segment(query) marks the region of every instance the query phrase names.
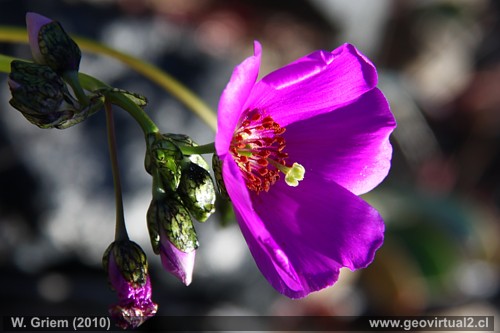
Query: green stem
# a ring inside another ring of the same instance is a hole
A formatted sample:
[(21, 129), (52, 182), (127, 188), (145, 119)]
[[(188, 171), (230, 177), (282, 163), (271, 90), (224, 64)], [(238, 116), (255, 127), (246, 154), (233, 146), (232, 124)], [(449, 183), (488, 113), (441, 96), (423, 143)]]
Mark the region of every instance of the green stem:
[(0, 72), (6, 73), (10, 73), (11, 69), (11, 67), (10, 65), (13, 60), (22, 60), (20, 59), (0, 54)]
[(90, 102), (89, 98), (88, 97), (85, 93), (79, 81), (79, 79), (78, 72), (74, 71), (67, 71), (62, 75), (65, 80), (71, 87), (72, 88), (75, 95), (82, 106), (87, 106)]
[(113, 91), (110, 86), (91, 76), (83, 73), (79, 73), (79, 80), (82, 87), (87, 90), (92, 91), (99, 89), (103, 89), (103, 94), (108, 101), (119, 106), (129, 113), (138, 123), (145, 134), (160, 132), (158, 128), (144, 110), (122, 93), (118, 91)]
[(179, 146), (180, 149), (184, 155), (203, 154), (210, 154), (215, 152), (215, 143), (211, 143), (198, 146)]
[(116, 215), (115, 236), (115, 240), (127, 240), (129, 239), (125, 223), (123, 204), (122, 193), (118, 160), (115, 130), (112, 106), (110, 102), (106, 100), (105, 103), (105, 108), (107, 128), (107, 134), (113, 179), (115, 195)]
[[(166, 73), (158, 67), (144, 61), (91, 40), (79, 37), (72, 37), (82, 50), (92, 53), (110, 56), (120, 61), (157, 84), (171, 94), (197, 115), (209, 126), (215, 131), (217, 127), (217, 114), (190, 90), (170, 75)], [(7, 26), (0, 26), (0, 42), (16, 42), (27, 43), (28, 41), (26, 29)]]
[(165, 199), (166, 195), (164, 184), (162, 183), (160, 174), (158, 168), (153, 168), (152, 173), (152, 196), (154, 200), (158, 200), (160, 201)]
[(119, 106), (127, 111), (139, 124), (146, 135), (151, 133), (155, 133), (159, 132), (159, 128), (155, 124), (144, 111), (144, 110), (128, 98), (119, 92), (110, 91), (105, 93), (105, 97), (112, 103)]
[(83, 73), (80, 72), (78, 76), (80, 84), (85, 90), (92, 91), (100, 89), (111, 89), (112, 87), (101, 81), (87, 74)]

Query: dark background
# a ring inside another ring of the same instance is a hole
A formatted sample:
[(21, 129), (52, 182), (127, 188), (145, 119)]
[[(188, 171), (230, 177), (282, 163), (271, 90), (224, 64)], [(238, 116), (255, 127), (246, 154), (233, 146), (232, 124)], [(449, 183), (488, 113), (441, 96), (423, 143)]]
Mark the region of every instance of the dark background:
[[(214, 109), (234, 66), (252, 53), (253, 39), (259, 40), (264, 47), (261, 75), (317, 49), (332, 49), (345, 42), (353, 43), (377, 65), (381, 87), (388, 98), (399, 125), (392, 138), (394, 151), (392, 171), (384, 183), (363, 197), (383, 214), (387, 224), (386, 241), (369, 268), (354, 273), (344, 270), (337, 285), (301, 300), (289, 300), (272, 289), (257, 269), (236, 225), (222, 226), (220, 213), (204, 224), (196, 224), (200, 240), (193, 284), (186, 288), (161, 268), (160, 260), (151, 252), (144, 217), (151, 197), (151, 179), (143, 170), (144, 145), (141, 130), (126, 113), (116, 112), (119, 150), (124, 190), (126, 220), (130, 236), (148, 252), (155, 302), (159, 303), (159, 315), (423, 315), (497, 315), (499, 302), (500, 112), (500, 1), (457, 0), (409, 1), (373, 0), (253, 1), (179, 0), (36, 1), (2, 0), (0, 4), (0, 25), (24, 26), (24, 14), (30, 10), (60, 21), (69, 33), (93, 39), (160, 66), (202, 97)], [(0, 75), (0, 301), (2, 314), (35, 315), (107, 315), (107, 307), (116, 301), (116, 295), (109, 289), (100, 262), (103, 251), (113, 239), (114, 225), (113, 193), (103, 114), (97, 114), (81, 125), (65, 130), (41, 130), (31, 125), (8, 104), (9, 94), (5, 75)], [(148, 96), (148, 112), (164, 132), (185, 133), (201, 143), (213, 142), (213, 132), (171, 96), (152, 83), (111, 58), (84, 54), (80, 69), (112, 85)], [(26, 58), (32, 58), (26, 45), (1, 43), (0, 52)]]

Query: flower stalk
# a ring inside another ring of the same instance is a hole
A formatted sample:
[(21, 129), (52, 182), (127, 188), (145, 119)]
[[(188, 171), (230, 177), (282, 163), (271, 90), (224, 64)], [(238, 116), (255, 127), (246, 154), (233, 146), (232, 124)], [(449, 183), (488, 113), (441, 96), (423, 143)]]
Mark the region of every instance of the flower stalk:
[(205, 154), (213, 154), (215, 151), (215, 144), (214, 142), (206, 144), (197, 146), (180, 145), (178, 146), (181, 151), (184, 155)]
[(135, 103), (129, 98), (123, 95), (123, 93), (111, 90), (109, 91), (105, 91), (104, 94), (107, 100), (111, 103), (119, 106), (126, 111), (135, 119), (142, 129), (145, 135), (152, 133), (158, 133), (159, 129), (155, 123), (151, 119), (144, 111), (144, 110)]
[(124, 214), (121, 183), (120, 178), (119, 166), (117, 152), (116, 138), (112, 106), (109, 101), (105, 101), (105, 107), (107, 130), (107, 135), (112, 171), (115, 195), (116, 218), (115, 235), (115, 240), (120, 241), (129, 239), (125, 223)]
[(82, 106), (87, 106), (90, 102), (89, 98), (86, 94), (79, 81), (79, 77), (78, 72), (74, 71), (67, 71), (69, 72), (65, 72), (62, 76), (72, 89), (76, 97)]

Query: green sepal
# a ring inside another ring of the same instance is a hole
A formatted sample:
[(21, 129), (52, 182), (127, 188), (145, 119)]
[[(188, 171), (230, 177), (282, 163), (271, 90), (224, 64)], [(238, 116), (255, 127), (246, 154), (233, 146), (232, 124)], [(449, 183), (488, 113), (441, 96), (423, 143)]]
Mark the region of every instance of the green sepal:
[(160, 254), (160, 226), (161, 224), (159, 220), (159, 201), (154, 198), (151, 202), (147, 212), (146, 218), (147, 222), (147, 226), (152, 247), (154, 254)]
[(146, 255), (139, 245), (129, 240), (124, 240), (122, 241), (115, 241), (105, 250), (102, 261), (103, 267), (108, 273), (110, 256), (113, 255), (117, 266), (120, 272), (127, 282), (142, 285), (146, 283), (148, 271), (148, 264)]
[(55, 128), (62, 129), (70, 127), (81, 122), (102, 108), (103, 102), (101, 98), (95, 96), (90, 100), (90, 104), (83, 108), (78, 102), (70, 93), (66, 84), (60, 76), (48, 66), (29, 62), (15, 60), (11, 62), (11, 70), (8, 81), (12, 96), (9, 102), (13, 107), (20, 111), (27, 120), (41, 128)]
[(157, 133), (152, 133), (147, 136), (146, 140), (148, 144), (145, 157), (145, 168), (148, 173), (152, 174), (154, 169), (158, 170), (161, 177), (162, 184), (173, 192), (176, 191), (180, 181), (181, 175), (181, 168), (180, 164), (183, 158), (182, 152), (180, 150), (169, 138)]
[(44, 59), (44, 63), (50, 67), (59, 74), (61, 74), (66, 71), (78, 71), (81, 58), (81, 52), (78, 46), (64, 30), (61, 24), (57, 21), (53, 21), (41, 27), (38, 36), (38, 44), (40, 52)]
[[(194, 218), (201, 222), (206, 221), (211, 214), (215, 211), (215, 201), (216, 197), (213, 182), (209, 172), (209, 166), (202, 156), (198, 154), (185, 155), (182, 165), (182, 170), (181, 179), (179, 185), (178, 192), (185, 206)], [(189, 136), (181, 134), (165, 134), (165, 136), (172, 140), (177, 146), (199, 146)]]
[(223, 178), (222, 171), (222, 162), (218, 156), (217, 154), (213, 154), (212, 162), (212, 166), (214, 173), (214, 175), (218, 190), (221, 197), (227, 200), (231, 200), (227, 192)]

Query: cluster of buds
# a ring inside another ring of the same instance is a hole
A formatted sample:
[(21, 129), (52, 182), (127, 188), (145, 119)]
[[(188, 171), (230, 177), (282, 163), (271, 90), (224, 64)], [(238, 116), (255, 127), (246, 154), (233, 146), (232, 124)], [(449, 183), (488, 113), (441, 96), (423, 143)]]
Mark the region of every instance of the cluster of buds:
[(199, 154), (184, 155), (181, 147), (192, 147), (197, 145), (188, 136), (174, 134), (163, 134), (153, 133), (147, 136), (147, 150), (145, 160), (145, 170), (153, 176), (153, 197), (147, 213), (147, 223), (153, 251), (161, 256), (162, 266), (187, 285), (191, 284), (195, 257), (195, 251), (199, 245), (192, 217), (201, 222), (205, 222), (215, 210), (215, 202), (216, 196), (213, 182), (209, 172), (209, 166)]
[[(13, 61), (11, 65), (11, 71), (8, 82), (13, 98), (8, 102), (18, 110), (32, 123), (42, 128), (56, 128), (63, 129), (79, 123), (102, 108), (103, 103), (101, 98), (97, 95), (90, 98), (83, 93), (78, 81), (78, 74), (81, 52), (78, 46), (64, 30), (58, 21), (54, 21), (35, 13), (28, 13), (26, 18), (30, 48), (35, 62)], [(75, 99), (66, 85), (69, 84), (76, 95)]]
[(129, 240), (114, 241), (104, 253), (102, 262), (104, 270), (108, 273), (108, 277), (111, 288), (117, 292), (119, 300), (118, 303), (110, 307), (110, 314), (116, 321), (117, 326), (124, 328), (136, 328), (149, 318), (155, 315), (158, 306), (151, 299), (151, 285), (150, 278), (148, 274), (148, 264), (146, 256), (142, 249), (135, 243)]
[[(34, 62), (12, 60), (8, 83), (12, 96), (10, 104), (32, 123), (41, 128), (54, 128), (63, 129), (81, 122), (104, 107), (107, 111), (108, 129), (108, 139), (113, 147), (114, 133), (110, 105), (114, 102), (135, 115), (140, 114), (143, 122), (149, 124), (142, 112), (147, 100), (142, 96), (102, 84), (96, 85), (88, 84), (89, 76), (78, 75), (81, 53), (78, 46), (57, 22), (35, 13), (28, 13), (26, 17), (29, 41)], [(196, 151), (197, 144), (187, 136), (174, 134), (158, 134), (156, 126), (145, 125), (143, 129), (146, 134), (146, 148), (145, 169), (153, 178), (153, 197), (147, 213), (147, 224), (154, 253), (159, 254), (164, 267), (186, 285), (191, 283), (198, 240), (192, 219), (205, 222), (215, 210), (216, 195), (208, 164)], [(129, 240), (124, 220), (120, 193), (117, 198), (117, 219), (115, 240), (105, 251), (102, 262), (111, 286), (117, 293), (120, 302), (110, 307), (109, 312), (121, 328), (136, 328), (156, 313), (158, 307), (151, 299), (152, 293), (146, 255), (139, 245)], [(117, 161), (113, 167), (115, 190), (120, 192)], [(116, 159), (116, 150), (110, 148), (112, 160)], [(79, 80), (80, 76), (88, 81), (82, 81), (87, 90), (83, 89)]]

